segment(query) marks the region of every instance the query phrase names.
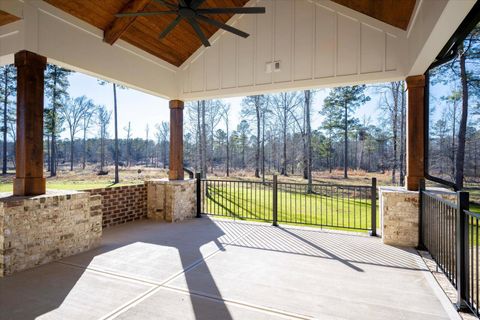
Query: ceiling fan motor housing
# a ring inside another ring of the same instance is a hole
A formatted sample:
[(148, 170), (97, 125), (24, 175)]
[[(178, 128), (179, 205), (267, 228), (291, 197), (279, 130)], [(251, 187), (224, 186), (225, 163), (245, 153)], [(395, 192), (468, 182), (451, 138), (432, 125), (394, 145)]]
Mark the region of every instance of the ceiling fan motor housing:
[(165, 38), (178, 24), (183, 19), (187, 21), (191, 26), (204, 46), (208, 47), (210, 44), (204, 32), (200, 26), (198, 20), (222, 29), (247, 39), (249, 34), (224, 23), (217, 21), (206, 16), (210, 14), (258, 14), (265, 13), (265, 7), (254, 7), (206, 8), (199, 8), (206, 0), (193, 0), (189, 1), (183, 0), (179, 0), (178, 4), (174, 4), (166, 0), (153, 0), (169, 8), (171, 10), (165, 11), (141, 12), (120, 13), (115, 16), (120, 17), (154, 16), (161, 16), (174, 14), (178, 16), (163, 30), (159, 37), (161, 39)]

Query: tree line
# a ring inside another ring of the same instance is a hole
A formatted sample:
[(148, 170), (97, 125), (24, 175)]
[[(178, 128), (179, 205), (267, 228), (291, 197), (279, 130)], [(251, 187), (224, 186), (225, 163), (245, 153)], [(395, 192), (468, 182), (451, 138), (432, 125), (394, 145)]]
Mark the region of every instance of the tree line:
[[(353, 169), (371, 172), (390, 172), (392, 184), (404, 184), (406, 152), (406, 89), (403, 81), (369, 86), (361, 85), (333, 88), (322, 94), (313, 90), (286, 92), (244, 97), (241, 102), (241, 112), (233, 114), (231, 105), (222, 100), (203, 100), (188, 103), (186, 109), (184, 141), (185, 165), (205, 176), (214, 173), (229, 176), (240, 171), (251, 171), (254, 176), (264, 179), (266, 174), (300, 175), (311, 183), (313, 172), (341, 170), (345, 179)], [(99, 174), (106, 174), (108, 165), (116, 165), (116, 182), (118, 182), (118, 167), (136, 165), (168, 168), (169, 122), (161, 122), (153, 128), (145, 127), (145, 137), (132, 137), (132, 123), (121, 129), (124, 138), (119, 138), (116, 112), (117, 90), (127, 89), (104, 81), (98, 84), (112, 86), (113, 110), (97, 104), (87, 96), (73, 97), (69, 95), (69, 77), (73, 72), (54, 65), (48, 65), (45, 74), (45, 111), (44, 115), (45, 165), (51, 176), (56, 176), (58, 166), (69, 170), (84, 169), (93, 164)], [(434, 107), (429, 108), (434, 120), (430, 124), (429, 165), (433, 173), (456, 180), (459, 172), (469, 181), (478, 177), (480, 150), (480, 133), (478, 129), (478, 109), (476, 80), (473, 73), (464, 72), (467, 88), (459, 85), (443, 90), (440, 98), (430, 105), (442, 104), (443, 110), (439, 117)], [(2, 122), (2, 173), (15, 166), (15, 68), (9, 65), (0, 68), (0, 99), (3, 103)], [(445, 84), (456, 71), (462, 80), (462, 60), (461, 55), (448, 70), (437, 69), (431, 78), (432, 84)], [(380, 114), (377, 120), (367, 116), (357, 117), (357, 110), (372, 99), (376, 98)], [(467, 106), (473, 114), (465, 126), (465, 94), (469, 95)], [(465, 53), (465, 67), (474, 68), (467, 60), (474, 55)], [(312, 117), (320, 117), (321, 123), (314, 128)], [(110, 134), (112, 122), (114, 127), (113, 139)]]
[[(402, 183), (405, 172), (405, 88), (403, 82), (394, 82), (371, 87), (375, 94), (380, 95), (381, 121), (376, 125), (367, 117), (360, 119), (355, 116), (357, 109), (370, 100), (366, 85), (343, 87), (331, 89), (318, 110), (313, 110), (317, 93), (311, 90), (264, 95), (256, 95), (243, 98), (240, 120), (235, 128), (231, 128), (231, 106), (222, 100), (196, 101), (188, 104), (185, 128), (185, 153), (186, 163), (204, 176), (219, 170), (229, 176), (232, 170), (252, 170), (255, 176), (265, 178), (265, 174), (276, 172), (282, 175), (301, 175), (310, 182), (314, 171), (330, 171), (342, 167), (344, 178), (348, 178), (349, 170), (383, 171), (392, 170), (392, 183)], [(312, 128), (312, 115), (315, 111), (323, 120), (319, 128)]]
[[(95, 165), (99, 174), (107, 174), (106, 166), (113, 163), (116, 168), (115, 182), (118, 182), (118, 167), (140, 164), (167, 168), (169, 124), (165, 122), (156, 125), (152, 134), (147, 124), (145, 131), (145, 139), (132, 137), (132, 127), (130, 121), (124, 129), (126, 138), (122, 139), (118, 138), (117, 113), (117, 89), (127, 89), (121, 86), (103, 81), (99, 81), (99, 85), (112, 85), (113, 91), (114, 111), (113, 109), (114, 139), (110, 139), (110, 127), (112, 120), (112, 111), (104, 105), (97, 104), (90, 98), (84, 95), (79, 97), (71, 97), (68, 91), (70, 84), (68, 78), (73, 72), (59, 66), (48, 64), (45, 73), (44, 140), (45, 167), (51, 176), (56, 176), (59, 166), (66, 167), (72, 171), (76, 168), (86, 169), (89, 164)], [(16, 118), (16, 68), (12, 65), (7, 65), (0, 68), (0, 96), (2, 103), (2, 173), (6, 174), (8, 170), (15, 168)], [(69, 137), (62, 140), (62, 134)]]

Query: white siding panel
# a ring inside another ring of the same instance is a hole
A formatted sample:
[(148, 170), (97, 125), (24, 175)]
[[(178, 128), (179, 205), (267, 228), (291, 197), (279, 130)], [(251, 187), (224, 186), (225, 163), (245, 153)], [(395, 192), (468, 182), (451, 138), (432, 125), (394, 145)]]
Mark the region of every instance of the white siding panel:
[(386, 34), (386, 48), (385, 52), (386, 56), (386, 68), (385, 66), (386, 71), (393, 71), (397, 70), (397, 55), (400, 48), (398, 48), (398, 42), (397, 38), (389, 34)]
[(243, 17), (235, 27), (239, 28), (241, 30), (250, 34), (250, 36), (246, 39), (239, 37), (237, 39), (237, 62), (239, 67), (238, 70), (238, 86), (250, 86), (254, 84), (254, 76), (255, 54), (255, 19), (254, 15), (244, 15)]
[(225, 33), (220, 40), (221, 48), (221, 80), (222, 88), (231, 88), (236, 87), (236, 42), (235, 35), (229, 33)]
[(292, 74), (292, 59), (293, 27), (293, 13), (294, 1), (275, 1), (275, 28), (274, 39), (275, 45), (274, 49), (275, 55), (274, 60), (280, 62), (280, 70), (273, 73), (274, 82), (286, 82), (291, 80)]
[(186, 93), (190, 93), (191, 91), (191, 87), (190, 72), (191, 68), (188, 68), (182, 72), (183, 80), (183, 92)]
[(206, 90), (216, 90), (220, 89), (219, 68), (219, 46), (211, 46), (205, 53), (206, 64), (205, 62), (206, 70)]
[(360, 30), (359, 22), (342, 15), (338, 15), (337, 28), (338, 43), (337, 60), (337, 75), (352, 75), (358, 73), (359, 44)]
[(361, 73), (365, 73), (380, 72), (383, 70), (383, 66), (385, 47), (384, 43), (385, 39), (384, 33), (382, 31), (364, 24), (362, 24), (361, 28)]
[(335, 76), (335, 66), (336, 44), (336, 16), (334, 12), (325, 9), (319, 6), (316, 6), (315, 14), (316, 18), (315, 57), (315, 78), (320, 78)]
[(205, 67), (204, 69), (205, 64), (204, 55), (202, 55), (191, 65), (190, 70), (191, 91), (194, 92), (204, 91)]
[(266, 63), (272, 62), (273, 58), (272, 43), (274, 7), (274, 2), (270, 0), (263, 0), (258, 3), (259, 6), (264, 6), (266, 9), (266, 13), (260, 16), (256, 15), (256, 48), (257, 53), (256, 62), (256, 84), (266, 84), (272, 82), (272, 74), (265, 72)]
[(311, 79), (313, 75), (314, 33), (315, 6), (311, 3), (304, 1), (295, 1), (295, 26), (294, 59), (294, 80), (302, 80)]

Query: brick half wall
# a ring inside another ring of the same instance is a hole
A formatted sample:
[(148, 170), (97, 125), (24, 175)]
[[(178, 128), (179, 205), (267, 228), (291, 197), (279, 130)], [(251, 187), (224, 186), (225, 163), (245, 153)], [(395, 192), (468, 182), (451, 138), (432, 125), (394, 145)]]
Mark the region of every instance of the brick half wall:
[(105, 228), (133, 221), (147, 218), (147, 189), (146, 184), (137, 184), (139, 185), (134, 185), (84, 190), (92, 195), (102, 195), (102, 212), (103, 216), (102, 221), (102, 227)]

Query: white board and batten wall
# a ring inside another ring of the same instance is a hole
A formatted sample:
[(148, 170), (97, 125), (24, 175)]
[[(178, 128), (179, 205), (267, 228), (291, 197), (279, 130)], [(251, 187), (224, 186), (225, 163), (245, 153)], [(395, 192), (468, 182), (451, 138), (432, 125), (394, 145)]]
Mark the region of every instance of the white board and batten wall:
[(251, 34), (247, 40), (222, 31), (212, 37), (212, 47), (202, 48), (181, 66), (180, 78), (183, 83), (180, 96), (189, 99), (263, 92), (291, 89), (316, 87), (365, 82), (385, 81), (404, 78), (405, 68), (402, 64), (408, 55), (406, 32), (329, 1), (315, 0), (251, 0), (249, 6), (266, 6), (266, 15), (242, 15), (232, 21), (234, 26)]

